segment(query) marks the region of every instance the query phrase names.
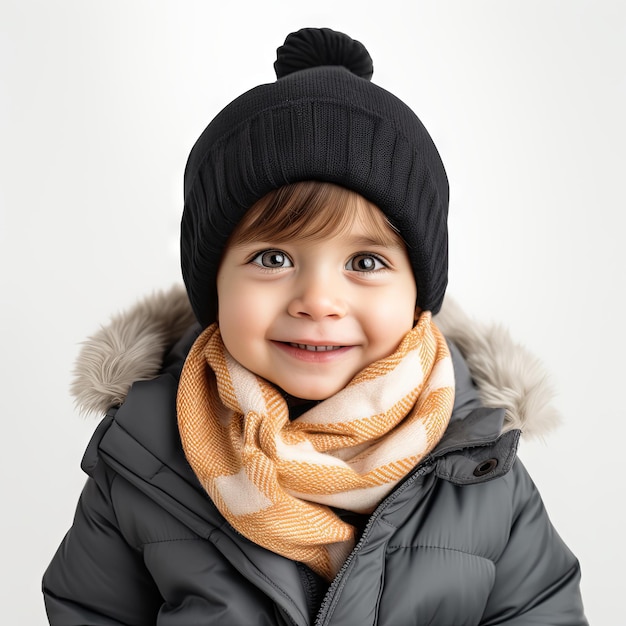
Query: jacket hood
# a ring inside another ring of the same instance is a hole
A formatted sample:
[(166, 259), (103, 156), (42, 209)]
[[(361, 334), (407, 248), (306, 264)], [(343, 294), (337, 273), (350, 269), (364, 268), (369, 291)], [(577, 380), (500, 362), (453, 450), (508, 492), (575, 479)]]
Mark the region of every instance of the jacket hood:
[[(155, 293), (140, 301), (126, 311), (116, 315), (83, 343), (76, 362), (71, 392), (81, 413), (105, 413), (110, 407), (123, 403), (133, 383), (154, 378), (161, 370), (165, 354), (196, 321), (184, 288), (177, 285), (169, 290)], [(545, 370), (539, 360), (521, 345), (513, 341), (506, 329), (500, 325), (480, 323), (468, 317), (452, 299), (447, 297), (440, 312), (434, 319), (446, 337), (457, 346), (466, 362), (484, 407), (505, 409), (504, 430), (520, 429), (525, 437), (541, 437), (556, 427), (560, 420), (558, 412), (550, 403), (554, 395)]]

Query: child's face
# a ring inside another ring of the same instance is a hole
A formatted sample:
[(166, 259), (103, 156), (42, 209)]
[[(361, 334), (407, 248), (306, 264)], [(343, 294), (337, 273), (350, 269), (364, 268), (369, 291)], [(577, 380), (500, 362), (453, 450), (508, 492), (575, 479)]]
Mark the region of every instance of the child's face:
[(414, 324), (417, 292), (411, 266), (404, 245), (372, 241), (372, 235), (358, 219), (345, 232), (322, 240), (296, 240), (281, 243), (262, 241), (228, 246), (224, 256), (217, 277), (219, 326), (224, 344), (232, 356), (245, 367), (296, 397), (313, 400), (326, 399), (341, 390), (360, 371), (375, 361), (391, 354)]

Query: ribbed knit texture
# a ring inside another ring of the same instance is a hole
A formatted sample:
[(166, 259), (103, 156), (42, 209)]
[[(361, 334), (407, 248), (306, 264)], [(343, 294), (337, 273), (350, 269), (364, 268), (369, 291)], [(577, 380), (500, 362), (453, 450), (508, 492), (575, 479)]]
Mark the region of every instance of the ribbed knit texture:
[[(216, 319), (216, 273), (226, 241), (245, 212), (266, 193), (283, 185), (305, 180), (317, 180), (335, 183), (357, 192), (379, 207), (405, 240), (416, 281), (420, 308), (435, 313), (440, 309), (447, 283), (447, 231), (448, 185), (445, 170), (432, 139), (413, 111), (395, 96), (353, 72), (342, 64), (314, 66), (318, 62), (330, 62), (333, 38), (326, 31), (324, 36), (309, 38), (298, 54), (285, 44), (290, 56), (276, 62), (295, 65), (288, 74), (273, 83), (259, 86), (245, 93), (222, 110), (200, 136), (190, 154), (185, 173), (185, 207), (181, 228), (181, 260), (184, 279), (195, 314), (204, 327)], [(354, 51), (359, 47), (336, 45), (337, 50), (347, 50), (347, 64), (366, 75), (372, 67)], [(331, 47), (317, 52), (306, 52), (315, 45)], [(307, 53), (312, 66), (304, 69)]]
[(339, 392), (290, 422), (286, 401), (276, 387), (242, 367), (224, 348), (217, 324), (206, 329), (196, 341), (187, 358), (180, 381), (177, 402), (179, 430), (185, 455), (199, 480), (228, 522), (248, 539), (285, 557), (305, 563), (328, 580), (333, 578), (355, 544), (355, 528), (341, 520), (329, 506), (361, 513), (371, 512), (392, 489), (438, 443), (450, 419), (454, 398), (454, 373), (446, 342), (432, 320), (430, 312), (424, 312), (393, 354), (368, 366)]

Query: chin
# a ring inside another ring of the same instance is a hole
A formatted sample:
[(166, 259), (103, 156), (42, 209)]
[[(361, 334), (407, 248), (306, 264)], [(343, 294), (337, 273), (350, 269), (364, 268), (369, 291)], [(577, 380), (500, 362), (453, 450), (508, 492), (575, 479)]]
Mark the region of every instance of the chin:
[(334, 389), (314, 389), (288, 386), (288, 387), (282, 389), (292, 398), (304, 401), (323, 401), (336, 394), (342, 388)]

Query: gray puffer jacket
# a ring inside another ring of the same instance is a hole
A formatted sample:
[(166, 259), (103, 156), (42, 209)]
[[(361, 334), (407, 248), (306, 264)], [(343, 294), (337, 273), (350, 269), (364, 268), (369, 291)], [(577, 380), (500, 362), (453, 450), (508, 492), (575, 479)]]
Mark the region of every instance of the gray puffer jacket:
[[(478, 328), (448, 304), (437, 321), (451, 343), (457, 381), (457, 394), (451, 423), (439, 445), (378, 507), (365, 523), (359, 542), (330, 587), (304, 566), (258, 547), (237, 533), (222, 517), (198, 483), (180, 448), (175, 411), (177, 385), (184, 358), (199, 330), (188, 332), (168, 351), (192, 320), (184, 293), (177, 289), (148, 299), (95, 335), (79, 357), (75, 396), (86, 411), (107, 410), (85, 453), (82, 467), (89, 476), (76, 511), (75, 520), (45, 574), (43, 586), (50, 624), (65, 625), (291, 625), (394, 626), (547, 625), (580, 626), (586, 624), (579, 591), (579, 564), (551, 526), (538, 493), (515, 452), (521, 429), (535, 435), (553, 423), (556, 416), (546, 404), (546, 388), (538, 364), (498, 329)], [(523, 407), (531, 407), (535, 415), (526, 415)]]

